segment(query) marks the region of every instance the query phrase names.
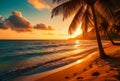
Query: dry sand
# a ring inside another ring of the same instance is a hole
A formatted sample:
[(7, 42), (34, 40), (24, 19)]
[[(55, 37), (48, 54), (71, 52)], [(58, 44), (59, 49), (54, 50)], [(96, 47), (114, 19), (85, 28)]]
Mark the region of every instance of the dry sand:
[(80, 60), (75, 63), (68, 66), (63, 67), (56, 70), (51, 71), (40, 74), (37, 74), (25, 77), (20, 77), (13, 80), (14, 81), (120, 81), (120, 46), (116, 46), (110, 45), (105, 49), (106, 54), (107, 54), (112, 57), (114, 58), (108, 59), (104, 59), (104, 60), (100, 58), (99, 57), (99, 53), (97, 52), (95, 52), (91, 54), (82, 60), (82, 61)]
[(94, 61), (89, 65), (89, 69), (88, 69), (82, 73), (81, 73), (77, 76), (69, 80), (70, 81), (120, 81), (120, 46), (116, 46), (110, 45), (108, 49), (107, 47), (105, 50), (108, 55), (112, 57), (113, 58), (107, 59), (103, 59), (99, 58)]

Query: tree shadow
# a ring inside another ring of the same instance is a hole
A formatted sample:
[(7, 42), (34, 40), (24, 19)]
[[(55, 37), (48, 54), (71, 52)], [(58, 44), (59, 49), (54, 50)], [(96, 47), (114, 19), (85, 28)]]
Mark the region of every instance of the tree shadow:
[(117, 79), (119, 81), (120, 81), (120, 57), (111, 57), (107, 59), (102, 59), (107, 62), (108, 62), (108, 63), (111, 67), (110, 71), (116, 70), (114, 71), (118, 72), (118, 75), (114, 75), (113, 77)]
[(120, 43), (115, 43), (112, 45), (116, 45), (120, 46)]

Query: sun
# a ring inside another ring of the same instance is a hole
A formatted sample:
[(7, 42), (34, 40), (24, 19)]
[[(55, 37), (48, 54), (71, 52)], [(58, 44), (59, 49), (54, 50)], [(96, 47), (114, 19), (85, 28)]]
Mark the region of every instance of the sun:
[(74, 38), (83, 33), (82, 29), (81, 28), (81, 23), (77, 28), (75, 32), (71, 35), (71, 38)]

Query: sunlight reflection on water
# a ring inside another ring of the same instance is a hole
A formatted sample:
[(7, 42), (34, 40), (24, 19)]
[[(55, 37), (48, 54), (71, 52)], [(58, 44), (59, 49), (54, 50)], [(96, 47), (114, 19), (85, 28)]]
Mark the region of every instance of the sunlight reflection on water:
[(74, 47), (76, 48), (80, 46), (81, 44), (80, 45), (80, 40), (76, 40), (75, 42), (75, 46)]
[(86, 59), (79, 59), (81, 60), (77, 60), (76, 63), (77, 64), (78, 64), (84, 61)]
[(83, 60), (80, 60), (76, 61), (76, 63), (81, 63), (82, 61)]

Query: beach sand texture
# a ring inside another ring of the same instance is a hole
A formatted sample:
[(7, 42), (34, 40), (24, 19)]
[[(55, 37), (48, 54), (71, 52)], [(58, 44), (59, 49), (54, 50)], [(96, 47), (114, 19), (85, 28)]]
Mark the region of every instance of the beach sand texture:
[(83, 58), (82, 62), (81, 60), (79, 60), (73, 64), (66, 66), (57, 70), (52, 71), (43, 73), (44, 74), (37, 74), (25, 77), (24, 75), (24, 77), (20, 77), (13, 80), (14, 81), (120, 81), (120, 46), (107, 45), (109, 46), (106, 48), (105, 49), (106, 54), (107, 54), (113, 58), (109, 59), (103, 59), (99, 58), (99, 53), (97, 52), (95, 52), (91, 54), (84, 58)]

